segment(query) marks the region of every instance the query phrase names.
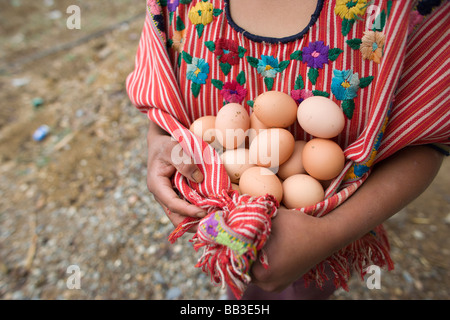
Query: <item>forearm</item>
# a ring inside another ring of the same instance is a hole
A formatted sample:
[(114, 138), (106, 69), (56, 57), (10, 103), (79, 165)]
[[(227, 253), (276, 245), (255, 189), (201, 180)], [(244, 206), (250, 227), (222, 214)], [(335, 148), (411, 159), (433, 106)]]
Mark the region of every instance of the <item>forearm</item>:
[(431, 183), (438, 172), (444, 156), (432, 148), (425, 146), (417, 146), (403, 149), (390, 158), (383, 161), (374, 168), (371, 174), (360, 188), (345, 202), (324, 218), (328, 226), (331, 237), (336, 245), (335, 249), (337, 250), (358, 239), (399, 211), (421, 194)]

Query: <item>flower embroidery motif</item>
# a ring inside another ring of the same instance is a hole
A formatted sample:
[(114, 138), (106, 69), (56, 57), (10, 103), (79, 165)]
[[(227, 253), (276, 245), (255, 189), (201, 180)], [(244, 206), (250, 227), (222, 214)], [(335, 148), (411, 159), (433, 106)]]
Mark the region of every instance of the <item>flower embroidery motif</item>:
[(196, 25), (201, 24), (205, 25), (210, 23), (213, 19), (213, 10), (214, 8), (212, 3), (208, 2), (205, 2), (201, 1), (203, 2), (198, 2), (190, 11), (188, 15), (189, 18), (191, 22), (192, 23)]
[(148, 12), (157, 30), (159, 35), (164, 42), (166, 41), (166, 36), (164, 26), (164, 16), (163, 18), (160, 2), (159, 0), (148, 0), (147, 2), (147, 6)]
[(438, 6), (441, 4), (441, 0), (421, 0), (417, 5), (417, 10), (421, 15), (425, 16), (429, 14), (433, 11), (434, 7)]
[(274, 78), (277, 74), (279, 71), (279, 64), (278, 60), (274, 57), (270, 56), (262, 55), (257, 64), (257, 72), (263, 76), (267, 78)]
[(302, 52), (302, 56), (303, 62), (306, 62), (308, 67), (313, 68), (323, 68), (323, 65), (328, 63), (329, 45), (325, 46), (323, 41), (317, 41), (310, 43), (308, 47), (303, 48)]
[(172, 40), (172, 45), (173, 49), (180, 53), (184, 50), (183, 49), (185, 41), (186, 30), (184, 29), (179, 31), (174, 31), (174, 32)]
[(274, 79), (277, 75), (286, 69), (290, 62), (289, 60), (279, 62), (278, 59), (272, 56), (261, 55), (261, 60), (253, 57), (247, 56), (247, 60), (251, 66), (255, 67), (260, 75), (264, 77), (264, 81), (266, 86), (268, 90), (272, 90)]
[(223, 73), (227, 76), (230, 71), (232, 65), (239, 65), (239, 59), (243, 57), (246, 51), (246, 49), (238, 45), (238, 43), (232, 40), (221, 38), (215, 41), (206, 41), (205, 44), (208, 49), (215, 54), (220, 63), (219, 65)]
[(236, 80), (231, 80), (233, 81), (227, 82), (223, 85), (223, 89), (220, 92), (224, 99), (227, 103), (242, 103), (247, 94), (247, 89), (240, 85)]
[(186, 78), (192, 81), (191, 90), (194, 96), (194, 97), (198, 97), (199, 92), (202, 84), (205, 84), (209, 74), (210, 69), (209, 65), (205, 60), (201, 58), (193, 57), (183, 50), (182, 55), (183, 60), (187, 63), (186, 74)]
[(356, 97), (359, 86), (360, 81), (358, 77), (358, 73), (353, 73), (352, 70), (346, 70), (342, 71), (338, 70), (333, 70), (334, 76), (332, 80), (331, 88), (332, 92), (338, 100), (348, 100), (352, 99)]
[(335, 14), (339, 16), (342, 20), (342, 28), (341, 33), (345, 36), (349, 33), (356, 19), (357, 20), (361, 20), (366, 11), (367, 7), (369, 4), (367, 0), (336, 0), (335, 10)]
[(374, 77), (370, 76), (362, 78), (359, 78), (358, 73), (354, 73), (351, 69), (348, 70), (333, 70), (334, 77), (333, 75), (331, 86), (331, 90), (334, 95), (338, 100), (342, 100), (342, 107), (345, 115), (350, 119), (352, 118), (355, 104), (353, 99), (357, 97), (357, 93), (360, 88), (364, 88), (368, 86), (372, 81)]
[(229, 103), (241, 103), (247, 95), (248, 90), (243, 87), (246, 81), (244, 70), (237, 75), (236, 80), (223, 83), (222, 81), (216, 79), (212, 79), (211, 82), (216, 88), (220, 90), (220, 93), (224, 99), (224, 104)]
[(209, 73), (209, 65), (205, 60), (200, 58), (196, 57), (192, 58), (192, 63), (187, 65), (187, 78), (195, 83), (200, 84), (205, 84)]
[(238, 44), (234, 41), (226, 39), (218, 39), (215, 43), (215, 48), (214, 52), (218, 57), (220, 62), (225, 63), (230, 63), (228, 64), (234, 65), (239, 64), (240, 55), (239, 48)]
[(356, 19), (361, 16), (365, 14), (366, 9), (368, 0), (337, 0), (336, 3), (335, 9), (335, 13), (338, 15), (343, 19), (352, 20), (352, 19)]
[(381, 60), (383, 52), (383, 48), (385, 43), (385, 36), (382, 32), (374, 31), (365, 31), (363, 36), (361, 40), (362, 40), (360, 47), (360, 51), (364, 59), (371, 60), (379, 64)]
[(318, 69), (322, 69), (324, 65), (329, 63), (329, 61), (335, 61), (343, 51), (342, 49), (338, 48), (334, 48), (330, 49), (329, 45), (325, 45), (323, 41), (316, 41), (312, 42), (301, 50), (294, 51), (290, 56), (290, 59), (294, 60), (298, 60), (306, 63), (309, 68), (308, 74), (308, 78), (313, 85), (315, 85), (318, 77), (319, 73)]
[(160, 6), (157, 0), (148, 0), (147, 3), (147, 5), (151, 14), (154, 15), (158, 15), (162, 13), (161, 7)]
[(215, 219), (214, 218), (215, 215), (211, 215), (205, 222), (206, 226), (205, 225), (206, 231), (210, 236), (217, 237), (218, 233), (217, 229), (216, 229), (218, 225), (218, 221)]
[(291, 97), (299, 104), (304, 100), (310, 97), (314, 96), (313, 92), (306, 89), (299, 89), (295, 90), (292, 90), (291, 93)]
[(212, 3), (211, 3), (206, 0), (202, 0), (195, 5), (189, 12), (188, 17), (191, 23), (195, 25), (199, 39), (201, 37), (205, 26), (213, 21), (213, 17), (216, 17), (222, 13), (222, 9), (215, 9)]
[(417, 10), (415, 10), (410, 13), (410, 14), (408, 30), (408, 34), (410, 34), (413, 32), (417, 25), (418, 25), (423, 21), (424, 17), (424, 16), (420, 14)]
[(178, 0), (168, 0), (167, 3), (168, 8), (169, 12), (175, 12), (177, 8), (179, 5), (180, 1)]

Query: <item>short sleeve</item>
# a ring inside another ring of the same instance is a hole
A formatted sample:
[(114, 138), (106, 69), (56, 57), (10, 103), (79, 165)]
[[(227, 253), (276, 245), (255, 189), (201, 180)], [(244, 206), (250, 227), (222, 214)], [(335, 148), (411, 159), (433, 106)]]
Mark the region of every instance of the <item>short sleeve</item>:
[[(450, 145), (450, 45), (450, 38), (448, 25), (450, 24), (450, 1), (444, 1), (438, 6), (432, 6), (431, 3), (437, 4), (441, 1), (419, 1), (412, 12), (410, 19), (410, 35), (408, 39), (402, 73), (397, 88), (390, 118), (382, 144), (386, 150), (397, 150), (408, 145), (431, 144)], [(387, 152), (382, 157), (386, 157), (391, 153)]]

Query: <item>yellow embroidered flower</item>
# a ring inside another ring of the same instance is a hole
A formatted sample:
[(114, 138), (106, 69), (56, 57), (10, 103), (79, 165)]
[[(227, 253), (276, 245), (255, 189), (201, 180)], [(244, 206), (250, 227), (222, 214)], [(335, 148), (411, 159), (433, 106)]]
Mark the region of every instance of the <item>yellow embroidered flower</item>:
[(214, 7), (212, 3), (208, 2), (201, 1), (196, 4), (190, 11), (188, 15), (189, 18), (192, 24), (198, 25), (199, 24), (205, 25), (211, 23), (213, 19), (213, 11)]
[(175, 50), (180, 53), (183, 51), (185, 40), (186, 29), (184, 29), (180, 31), (175, 31), (172, 39), (173, 43), (172, 45), (174, 50)]
[(365, 14), (367, 6), (367, 0), (336, 0), (335, 11), (335, 13), (341, 17), (342, 19), (353, 20)]
[(379, 64), (381, 61), (381, 59), (385, 42), (385, 36), (382, 32), (372, 31), (365, 31), (364, 34), (360, 48), (361, 55), (365, 59), (373, 60), (374, 62)]

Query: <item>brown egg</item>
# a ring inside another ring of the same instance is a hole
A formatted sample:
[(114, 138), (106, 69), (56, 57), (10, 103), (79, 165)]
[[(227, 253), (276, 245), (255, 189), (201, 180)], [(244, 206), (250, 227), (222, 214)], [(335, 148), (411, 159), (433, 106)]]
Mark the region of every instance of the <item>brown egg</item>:
[(253, 196), (263, 196), (269, 194), (274, 196), (280, 203), (283, 197), (282, 185), (278, 177), (269, 169), (263, 167), (259, 167), (255, 166), (248, 169), (242, 174), (239, 183), (239, 188), (242, 194), (247, 194)]
[(342, 150), (338, 144), (331, 140), (319, 138), (315, 138), (307, 142), (303, 149), (302, 157), (303, 165), (307, 173), (319, 180), (327, 180), (335, 178), (343, 170), (345, 163), (345, 157)]
[(255, 163), (259, 166), (266, 167), (278, 167), (289, 159), (294, 149), (295, 144), (295, 140), (292, 134), (285, 129), (275, 128), (267, 129), (261, 132), (255, 137), (250, 146), (250, 157), (251, 163)]
[(295, 141), (294, 150), (292, 154), (287, 161), (282, 164), (279, 168), (277, 174), (283, 180), (295, 174), (305, 173), (306, 172), (303, 166), (302, 159), (302, 151), (307, 141), (299, 140)]
[(321, 184), (317, 180), (310, 176), (306, 174), (296, 174), (284, 180), (283, 185), (283, 204), (289, 209), (300, 208), (305, 207), (316, 204), (324, 199), (324, 191)]
[(256, 116), (255, 112), (252, 112), (251, 116), (250, 114), (250, 128), (248, 132), (249, 146), (253, 140), (261, 131), (269, 128), (269, 127), (263, 124)]
[(302, 101), (298, 107), (297, 116), (298, 121), (303, 130), (312, 135), (319, 138), (332, 138), (338, 135), (343, 129), (345, 125), (345, 119), (344, 114), (340, 107), (332, 100), (328, 98), (320, 96), (313, 96)]
[(208, 143), (212, 144), (215, 140), (215, 125), (216, 117), (214, 116), (205, 116), (197, 119), (192, 123), (190, 127), (190, 131), (191, 131), (198, 136)]
[(244, 148), (239, 148), (237, 149), (233, 149), (225, 151), (220, 157), (227, 173), (232, 183), (238, 183), (241, 176), (244, 171), (255, 165), (250, 163), (249, 150)]
[(277, 91), (269, 91), (259, 95), (254, 101), (253, 111), (261, 122), (268, 127), (286, 128), (295, 122), (297, 118), (297, 103), (291, 96), (285, 93)]
[(229, 103), (221, 108), (216, 116), (215, 126), (216, 132), (216, 136), (220, 143), (227, 149), (235, 149), (244, 143), (250, 124), (250, 118), (248, 113), (242, 105), (235, 103)]

